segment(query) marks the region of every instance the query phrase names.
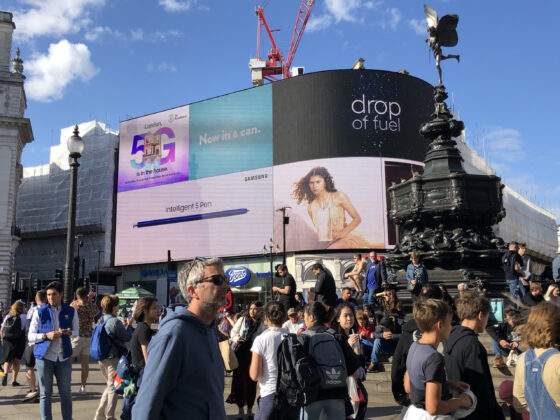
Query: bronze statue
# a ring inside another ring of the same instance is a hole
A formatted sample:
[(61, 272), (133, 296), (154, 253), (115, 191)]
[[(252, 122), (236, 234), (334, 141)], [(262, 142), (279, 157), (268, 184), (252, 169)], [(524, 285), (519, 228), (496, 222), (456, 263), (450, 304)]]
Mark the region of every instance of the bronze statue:
[(456, 29), (459, 19), (457, 15), (446, 15), (438, 20), (437, 12), (428, 5), (424, 5), (424, 12), (426, 17), (428, 37), (426, 41), (433, 52), (439, 77), (439, 85), (443, 85), (443, 80), (441, 66), (441, 61), (446, 59), (453, 58), (459, 62), (461, 56), (453, 54), (445, 55), (442, 51), (442, 47), (453, 47), (457, 45), (458, 41), (458, 37)]

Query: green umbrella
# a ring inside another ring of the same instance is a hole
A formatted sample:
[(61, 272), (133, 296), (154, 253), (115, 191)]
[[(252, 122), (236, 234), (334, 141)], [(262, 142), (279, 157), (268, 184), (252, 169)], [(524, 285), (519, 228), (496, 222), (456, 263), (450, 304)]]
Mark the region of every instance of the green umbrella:
[(132, 287), (121, 291), (117, 293), (118, 299), (129, 300), (137, 300), (142, 297), (154, 297), (154, 294), (147, 290), (140, 287)]

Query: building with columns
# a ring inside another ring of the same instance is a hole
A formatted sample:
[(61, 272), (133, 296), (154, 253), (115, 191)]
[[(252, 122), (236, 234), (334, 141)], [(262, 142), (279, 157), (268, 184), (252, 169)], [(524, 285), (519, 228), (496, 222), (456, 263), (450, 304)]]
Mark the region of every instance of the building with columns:
[(12, 36), (15, 26), (12, 13), (0, 11), (0, 300), (4, 305), (8, 305), (11, 297), (11, 286), (14, 276), (14, 255), (19, 242), (19, 233), (15, 223), (15, 215), (17, 195), (22, 176), (21, 154), (24, 146), (33, 140), (33, 135), (30, 120), (24, 117), (27, 104), (24, 88), (23, 64), (18, 51), (16, 57), (12, 60), (11, 52), (12, 44)]

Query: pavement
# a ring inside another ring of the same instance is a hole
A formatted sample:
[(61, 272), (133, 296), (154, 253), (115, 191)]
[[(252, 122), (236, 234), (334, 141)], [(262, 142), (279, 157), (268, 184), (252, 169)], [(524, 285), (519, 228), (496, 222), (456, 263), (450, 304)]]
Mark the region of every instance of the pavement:
[[(73, 363), (72, 379), (73, 420), (93, 420), (102, 393), (105, 387), (98, 365), (92, 362), (90, 366), (90, 373), (85, 395), (79, 394), (80, 374), (80, 364)], [(24, 395), (28, 392), (28, 388), (24, 372), (20, 372), (17, 381), (23, 385), (18, 387), (6, 386), (0, 386), (0, 420), (35, 420), (39, 418), (39, 403), (25, 403), (21, 402)], [(386, 389), (385, 377), (387, 373), (369, 374), (366, 383), (366, 387), (372, 401), (369, 405), (367, 419), (399, 419), (400, 407), (395, 404), (392, 398), (387, 394), (381, 398), (374, 398), (380, 383), (382, 388)], [(54, 419), (61, 418), (60, 406), (56, 382), (52, 389), (54, 394), (52, 407)], [(237, 419), (237, 407), (226, 403), (226, 410), (229, 420)], [(230, 389), (231, 377), (226, 377), (226, 383), (224, 395), (225, 400)], [(116, 414), (120, 417), (122, 399), (119, 399)], [(380, 381), (375, 379), (376, 374), (384, 380)], [(9, 384), (13, 380), (10, 375)]]
[[(365, 384), (369, 397), (367, 419), (397, 420), (402, 409), (394, 402), (391, 392), (390, 363), (384, 363), (385, 372), (368, 374)], [(90, 367), (90, 374), (85, 395), (79, 394), (80, 374), (80, 364), (73, 363), (72, 376), (73, 420), (92, 420), (105, 385), (97, 363), (91, 362)], [(28, 392), (28, 388), (24, 372), (20, 372), (18, 380), (23, 386), (15, 387), (9, 386), (0, 387), (0, 420), (35, 420), (39, 418), (39, 403), (25, 403), (21, 402), (24, 395)], [(502, 372), (492, 369), (493, 381), (496, 389), (504, 379), (513, 379), (512, 372), (508, 371)], [(60, 406), (56, 384), (53, 388), (54, 397), (52, 406), (54, 419), (61, 419)], [(237, 419), (237, 407), (226, 403), (226, 410), (229, 420)], [(491, 339), (485, 334), (481, 334), (480, 339), (487, 349), (491, 348)], [(230, 392), (231, 376), (226, 376), (224, 395), (224, 400)], [(117, 418), (120, 416), (122, 399), (119, 400), (116, 412)], [(493, 357), (489, 356), (490, 365)], [(9, 384), (13, 380), (10, 375)]]

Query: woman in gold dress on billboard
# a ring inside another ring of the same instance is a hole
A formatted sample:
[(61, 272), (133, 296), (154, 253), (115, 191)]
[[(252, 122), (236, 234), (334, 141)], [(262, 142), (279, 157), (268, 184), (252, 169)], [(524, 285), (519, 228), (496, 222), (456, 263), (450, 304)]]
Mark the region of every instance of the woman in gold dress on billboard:
[[(325, 248), (330, 249), (369, 248), (372, 247), (365, 239), (353, 232), (362, 221), (361, 217), (345, 193), (336, 190), (332, 177), (325, 167), (315, 167), (306, 175), (294, 184), (293, 196), (297, 203), (308, 202), (307, 210), (320, 242), (325, 243)], [(348, 214), (350, 223), (346, 223)]]

